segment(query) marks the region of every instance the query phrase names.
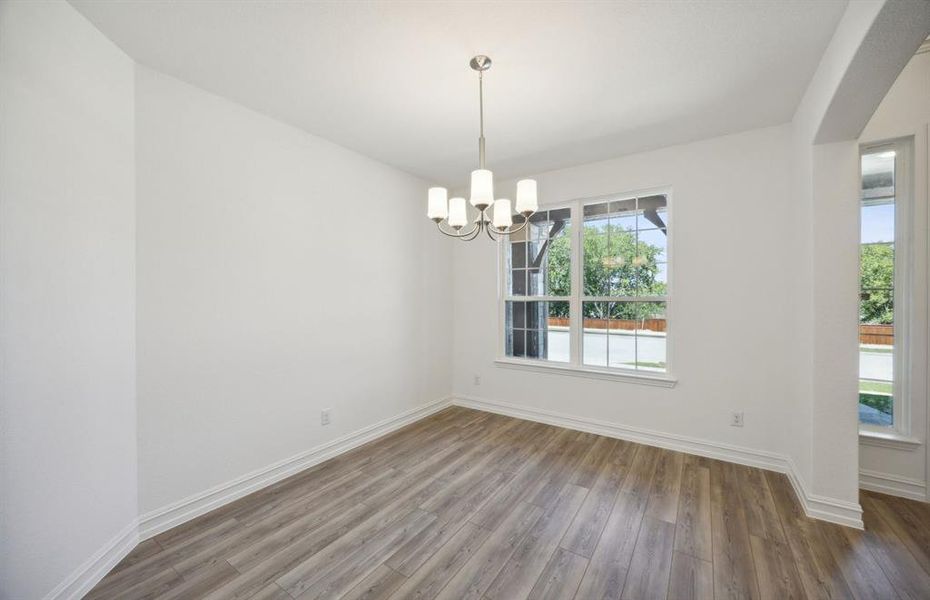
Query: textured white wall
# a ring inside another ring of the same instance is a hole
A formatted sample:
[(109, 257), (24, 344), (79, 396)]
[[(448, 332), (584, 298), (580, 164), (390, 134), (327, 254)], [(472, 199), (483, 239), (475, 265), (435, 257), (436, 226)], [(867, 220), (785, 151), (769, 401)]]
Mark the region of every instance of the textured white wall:
[(135, 379), (134, 352), (134, 228), (133, 62), (65, 2), (4, 2), (0, 4), (0, 269), (0, 508), (0, 597), (25, 600), (43, 597), (130, 524), (137, 516)]
[[(767, 451), (787, 454), (794, 441), (784, 433), (795, 418), (792, 399), (799, 334), (793, 304), (797, 274), (807, 260), (786, 235), (797, 223), (796, 200), (792, 194), (791, 129), (784, 125), (537, 175), (542, 204), (653, 187), (672, 186), (673, 263), (669, 345), (674, 353), (673, 375), (680, 380), (674, 389), (498, 368), (493, 365), (497, 343), (497, 245), (477, 242), (456, 246), (453, 262), (456, 275), (454, 366), (454, 389), (456, 393)], [(730, 412), (744, 410), (744, 428), (729, 427)], [(480, 387), (473, 384), (473, 375), (481, 375)], [(499, 185), (503, 196), (512, 182)]]
[[(141, 66), (137, 69), (138, 243), (138, 307), (140, 503), (144, 514), (417, 406), (447, 396), (450, 388), (450, 244), (435, 232), (425, 216), (426, 182)], [(332, 425), (320, 427), (320, 410), (332, 407)]]

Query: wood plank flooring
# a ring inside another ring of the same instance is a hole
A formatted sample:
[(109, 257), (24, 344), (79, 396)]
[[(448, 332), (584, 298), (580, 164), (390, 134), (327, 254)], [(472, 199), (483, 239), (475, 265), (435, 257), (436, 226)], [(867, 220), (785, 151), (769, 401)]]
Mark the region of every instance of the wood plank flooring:
[(787, 479), (779, 474), (455, 406), (143, 542), (92, 590), (87, 598), (150, 599), (433, 599), (650, 599), (755, 598), (781, 600), (799, 598), (930, 599), (930, 505), (863, 492), (866, 530), (862, 532), (805, 518)]

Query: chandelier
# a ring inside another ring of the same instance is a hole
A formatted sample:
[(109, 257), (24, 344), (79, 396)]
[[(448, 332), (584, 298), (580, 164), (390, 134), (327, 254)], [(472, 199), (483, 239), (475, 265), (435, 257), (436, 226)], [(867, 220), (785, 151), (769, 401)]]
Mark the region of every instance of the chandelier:
[[(509, 235), (520, 231), (528, 225), (530, 216), (537, 211), (537, 185), (534, 179), (518, 180), (516, 187), (515, 210), (523, 219), (521, 224), (514, 226), (511, 200), (506, 198), (494, 199), (493, 173), (485, 168), (485, 143), (483, 121), (483, 73), (491, 67), (491, 59), (483, 54), (472, 58), (469, 64), (478, 74), (480, 131), (478, 153), (478, 169), (471, 172), (470, 191), (470, 204), (479, 211), (470, 228), (466, 228), (468, 221), (466, 199), (461, 197), (448, 198), (448, 190), (442, 187), (433, 187), (428, 189), (428, 217), (436, 223), (439, 231), (448, 236), (467, 241), (474, 240), (483, 230), (493, 240), (503, 235)], [(493, 215), (488, 214), (493, 207)]]

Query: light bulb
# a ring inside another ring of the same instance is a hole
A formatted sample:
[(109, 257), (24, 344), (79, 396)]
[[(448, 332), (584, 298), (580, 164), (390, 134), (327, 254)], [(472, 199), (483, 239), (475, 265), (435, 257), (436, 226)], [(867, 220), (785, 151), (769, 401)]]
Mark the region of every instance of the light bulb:
[(512, 225), (511, 202), (509, 199), (499, 199), (494, 202), (493, 221), (493, 225), (497, 228), (502, 230)]
[(470, 200), (471, 204), (480, 210), (489, 206), (493, 203), (493, 175), (490, 170), (482, 169), (478, 169), (471, 172), (471, 196)]
[(428, 191), (428, 217), (436, 222), (440, 221), (448, 216), (447, 192), (446, 188), (440, 187), (431, 187)]
[(465, 199), (461, 197), (455, 197), (449, 200), (449, 209), (448, 222), (449, 226), (458, 229), (465, 226), (467, 223), (467, 219)]
[(516, 211), (522, 214), (526, 214), (534, 212), (538, 209), (537, 194), (537, 182), (532, 179), (524, 179), (517, 182)]

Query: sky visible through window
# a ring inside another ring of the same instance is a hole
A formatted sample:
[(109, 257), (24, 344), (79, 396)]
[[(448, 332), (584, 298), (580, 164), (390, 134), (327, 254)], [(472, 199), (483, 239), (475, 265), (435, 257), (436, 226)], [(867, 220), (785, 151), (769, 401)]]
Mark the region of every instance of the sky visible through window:
[(861, 243), (894, 242), (894, 203), (863, 207), (862, 223), (861, 228)]

